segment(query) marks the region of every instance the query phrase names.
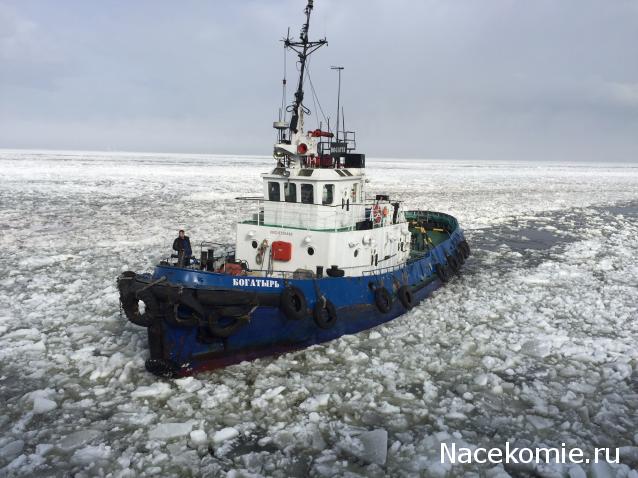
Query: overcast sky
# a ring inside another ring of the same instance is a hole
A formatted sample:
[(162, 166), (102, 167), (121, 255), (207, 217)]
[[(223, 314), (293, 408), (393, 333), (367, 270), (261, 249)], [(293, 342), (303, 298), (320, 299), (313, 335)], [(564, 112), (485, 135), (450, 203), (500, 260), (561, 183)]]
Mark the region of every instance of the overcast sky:
[[(370, 156), (438, 158), (638, 161), (638, 0), (316, 0), (310, 30), (311, 39), (326, 36), (330, 44), (315, 53), (310, 64), (311, 77), (326, 116), (336, 116), (336, 75), (329, 66), (344, 65), (342, 95), (347, 127), (356, 130), (359, 149)], [(0, 147), (178, 152), (270, 154), (274, 137), (272, 125), (282, 98), (283, 48), (280, 41), (288, 27), (298, 36), (306, 0), (179, 1), (159, 0), (0, 0)], [(289, 99), (295, 84), (295, 58), (288, 56)], [(320, 118), (308, 90), (305, 103), (312, 111), (310, 127)]]

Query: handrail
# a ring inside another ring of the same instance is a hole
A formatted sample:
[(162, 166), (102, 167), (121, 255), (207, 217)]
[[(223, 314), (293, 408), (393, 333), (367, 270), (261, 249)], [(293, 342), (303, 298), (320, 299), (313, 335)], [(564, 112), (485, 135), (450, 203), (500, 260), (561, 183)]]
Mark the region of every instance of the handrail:
[[(361, 276), (371, 276), (395, 270), (398, 270), (408, 266), (412, 262), (416, 261), (413, 259), (409, 259), (393, 266), (382, 267), (374, 269), (365, 269), (371, 267), (368, 265), (358, 266), (340, 267), (340, 269), (352, 271), (357, 270), (361, 271)], [(293, 278), (297, 271), (272, 270), (268, 271), (264, 269), (250, 269), (246, 271), (248, 274), (252, 273), (261, 272), (265, 274), (265, 277), (275, 277), (279, 276), (284, 279)], [(330, 278), (327, 274), (321, 278)]]
[[(277, 203), (300, 204), (320, 206), (324, 207), (343, 208), (345, 207), (345, 205), (339, 204), (325, 204), (307, 203), (287, 201), (269, 200), (262, 196), (258, 197), (235, 197), (235, 200), (246, 201), (251, 201), (268, 202)], [(366, 199), (364, 203), (356, 203), (350, 202), (349, 205), (350, 207), (355, 206), (365, 206), (384, 203), (393, 204), (397, 203), (402, 204), (405, 202), (401, 200), (394, 201), (386, 200)]]
[(344, 201), (333, 204), (323, 204), (269, 200), (262, 196), (236, 197), (239, 201), (248, 201), (252, 203), (250, 208), (242, 207), (242, 212), (250, 216), (239, 222), (246, 224), (267, 225), (265, 226), (322, 231), (334, 231), (355, 230), (364, 222), (369, 221), (371, 225), (361, 229), (373, 229), (406, 222), (403, 215), (396, 215), (392, 210), (403, 209), (402, 201), (393, 201), (383, 198), (372, 198), (368, 197), (362, 202), (349, 203)]
[(201, 241), (200, 244), (200, 248), (202, 248), (205, 246), (211, 246), (230, 247), (235, 247), (233, 243), (225, 243), (209, 241)]

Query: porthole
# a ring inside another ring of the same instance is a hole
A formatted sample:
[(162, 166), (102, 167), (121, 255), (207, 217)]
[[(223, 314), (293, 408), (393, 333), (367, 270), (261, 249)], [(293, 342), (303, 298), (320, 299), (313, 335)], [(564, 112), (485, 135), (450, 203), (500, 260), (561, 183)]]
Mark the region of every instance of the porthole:
[(252, 246), (255, 250), (258, 246), (258, 245), (257, 241), (252, 241)]
[(308, 247), (307, 252), (308, 254), (312, 256), (315, 252), (314, 248), (312, 247)]

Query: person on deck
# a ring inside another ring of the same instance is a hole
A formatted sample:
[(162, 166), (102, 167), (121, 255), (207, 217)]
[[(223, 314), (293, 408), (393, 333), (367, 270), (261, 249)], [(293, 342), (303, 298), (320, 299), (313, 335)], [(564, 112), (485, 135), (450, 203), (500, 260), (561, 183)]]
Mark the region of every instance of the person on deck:
[(183, 266), (188, 264), (192, 255), (192, 251), (189, 237), (185, 235), (185, 230), (179, 230), (179, 234), (177, 238), (173, 241), (173, 250), (177, 251), (178, 255), (178, 265)]

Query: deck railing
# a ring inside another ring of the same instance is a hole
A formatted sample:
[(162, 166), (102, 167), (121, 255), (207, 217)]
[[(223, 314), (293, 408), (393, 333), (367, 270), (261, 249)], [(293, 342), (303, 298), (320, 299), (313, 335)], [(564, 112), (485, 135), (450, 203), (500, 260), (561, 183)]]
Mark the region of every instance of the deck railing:
[[(399, 202), (382, 201), (369, 199), (362, 203), (353, 203), (345, 202), (333, 205), (326, 205), (279, 201), (270, 201), (260, 197), (238, 197), (237, 200), (250, 203), (251, 210), (249, 218), (242, 221), (242, 223), (276, 227), (324, 231), (336, 231), (366, 229), (371, 229), (392, 224), (395, 219), (397, 223), (404, 222), (400, 214), (394, 215), (394, 207), (401, 207)], [(242, 207), (242, 212), (246, 214), (246, 208)]]

